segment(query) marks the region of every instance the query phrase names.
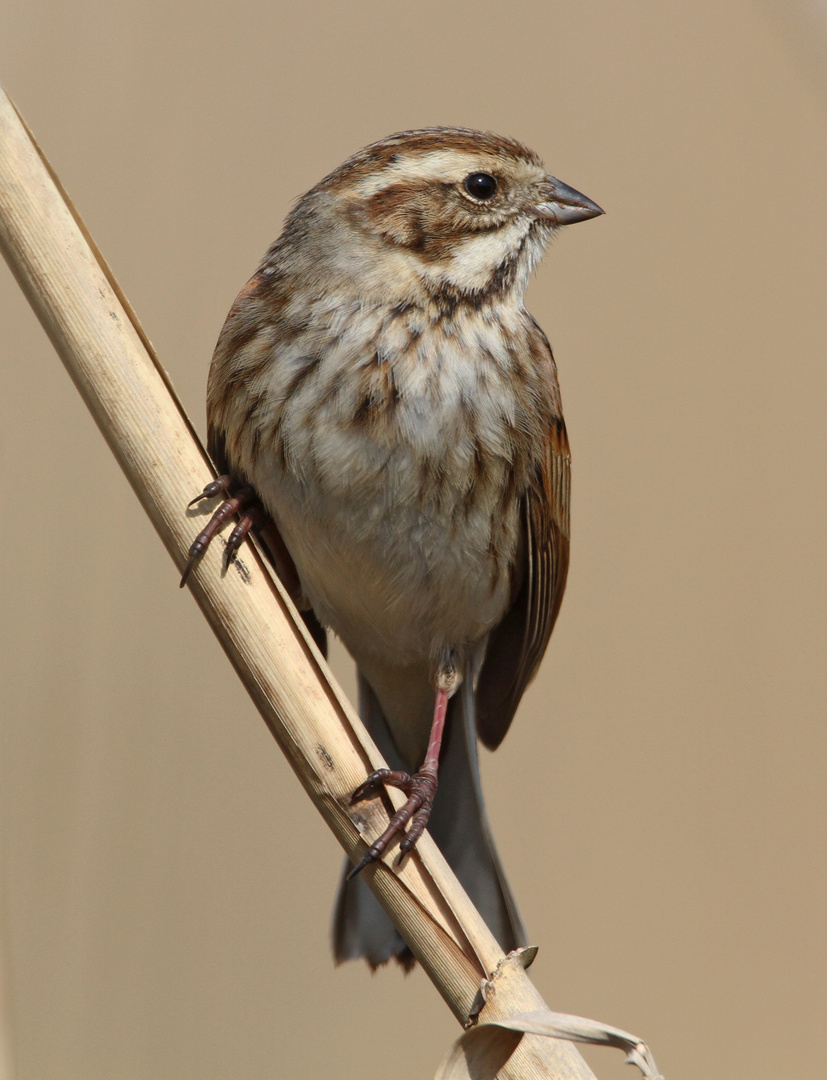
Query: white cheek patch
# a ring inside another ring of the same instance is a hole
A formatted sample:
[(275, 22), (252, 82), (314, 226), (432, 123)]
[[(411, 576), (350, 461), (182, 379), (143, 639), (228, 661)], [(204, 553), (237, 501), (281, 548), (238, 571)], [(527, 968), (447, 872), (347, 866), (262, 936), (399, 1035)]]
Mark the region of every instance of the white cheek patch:
[(531, 224), (527, 218), (520, 218), (494, 231), (470, 236), (457, 245), (451, 257), (434, 267), (434, 277), (446, 281), (460, 290), (471, 291), (483, 288), (488, 284), (494, 271), (521, 246)]

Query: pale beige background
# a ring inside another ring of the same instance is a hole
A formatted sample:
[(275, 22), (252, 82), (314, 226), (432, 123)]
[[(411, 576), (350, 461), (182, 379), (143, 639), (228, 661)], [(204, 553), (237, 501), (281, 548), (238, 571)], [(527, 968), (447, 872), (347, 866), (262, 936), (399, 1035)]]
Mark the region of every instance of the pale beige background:
[[(555, 345), (574, 454), (573, 556), (569, 590), (546, 662), (503, 749), (484, 763), (494, 828), (540, 955), (533, 974), (550, 1004), (632, 1029), (650, 1042), (669, 1080), (824, 1077), (827, 990), (825, 831), (825, 480), (827, 392), (826, 81), (775, 8), (740, 0), (637, 0), (629, 4), (548, 0), (318, 3), (8, 0), (0, 73), (86, 219), (201, 429), (207, 361), (227, 309), (298, 195), (363, 143), (404, 127), (440, 123), (486, 127), (521, 138), (541, 152), (552, 171), (605, 206), (607, 217), (564, 231), (532, 285), (530, 303)], [(341, 856), (248, 702), (12, 280), (2, 268), (0, 452), (2, 495), (3, 927), (16, 1061), (20, 1080), (141, 1080), (430, 1077), (456, 1031), (454, 1022), (424, 976), (331, 967), (327, 920)], [(602, 1080), (632, 1076), (617, 1054), (589, 1054)]]

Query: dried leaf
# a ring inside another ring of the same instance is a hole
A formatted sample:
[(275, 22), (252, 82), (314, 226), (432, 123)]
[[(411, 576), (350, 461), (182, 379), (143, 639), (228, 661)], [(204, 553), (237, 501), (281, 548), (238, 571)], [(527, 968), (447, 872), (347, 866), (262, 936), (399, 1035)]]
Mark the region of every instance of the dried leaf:
[(509, 1059), (524, 1034), (543, 1036), (576, 1042), (612, 1046), (625, 1051), (627, 1063), (637, 1065), (646, 1080), (663, 1080), (649, 1049), (640, 1039), (622, 1030), (587, 1018), (543, 1010), (517, 1015), (513, 1017), (482, 1023), (466, 1031), (455, 1043), (436, 1075), (436, 1080), (493, 1080)]

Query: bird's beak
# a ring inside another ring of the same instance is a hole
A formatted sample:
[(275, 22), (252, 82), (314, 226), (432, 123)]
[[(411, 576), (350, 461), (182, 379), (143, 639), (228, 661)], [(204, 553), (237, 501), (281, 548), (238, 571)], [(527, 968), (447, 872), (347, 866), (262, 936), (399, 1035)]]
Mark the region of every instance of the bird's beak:
[(544, 199), (533, 207), (537, 217), (548, 220), (557, 225), (565, 225), (585, 220), (603, 214), (604, 210), (584, 195), (553, 177), (547, 176), (543, 191)]

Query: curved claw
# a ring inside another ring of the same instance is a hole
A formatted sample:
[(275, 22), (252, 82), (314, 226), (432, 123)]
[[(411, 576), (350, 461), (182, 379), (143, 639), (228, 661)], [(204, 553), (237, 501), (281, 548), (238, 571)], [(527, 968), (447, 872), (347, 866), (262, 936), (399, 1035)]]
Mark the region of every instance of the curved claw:
[(372, 862), (375, 861), (375, 857), (372, 853), (372, 849), (369, 848), (359, 863), (352, 868), (347, 875), (345, 880), (350, 881), (355, 877), (367, 866)]
[(409, 829), (400, 842), (400, 853), (405, 854), (414, 849), (426, 827), (430, 816), (432, 805), (432, 797), (431, 801), (426, 803), (413, 813)]
[[(383, 783), (400, 789), (409, 796), (406, 802), (391, 818), (387, 828), (368, 848), (361, 860), (348, 873), (347, 880), (353, 879), (369, 864), (379, 860), (395, 837), (401, 833), (400, 852), (404, 854), (412, 850), (425, 829), (430, 815), (437, 786), (437, 775), (432, 769), (424, 768), (413, 775), (386, 769), (377, 770), (361, 785), (357, 788), (350, 800), (351, 805), (376, 792)], [(408, 833), (404, 831), (410, 820), (411, 827)]]
[[(240, 509), (256, 498), (251, 488), (240, 488), (236, 494), (224, 500), (215, 511), (207, 524), (194, 540), (190, 548), (179, 587), (183, 588), (191, 572), (209, 546), (212, 540), (228, 520), (234, 516)], [(213, 497), (223, 491), (226, 492), (229, 479), (225, 477), (220, 477), (206, 486), (204, 490), (193, 502), (197, 502), (204, 498)], [(231, 539), (235, 545), (230, 552), (230, 559), (255, 523), (253, 516), (244, 515), (251, 518), (248, 526), (236, 538), (241, 522), (231, 534)]]
[(212, 498), (219, 494), (229, 492), (230, 478), (228, 475), (222, 475), (205, 486), (202, 492), (187, 504), (188, 509), (203, 500)]
[(406, 786), (411, 780), (409, 773), (384, 768), (375, 771), (360, 785), (356, 788), (351, 797), (349, 805), (353, 806), (358, 802), (378, 792), (384, 783), (406, 790)]
[(261, 524), (261, 515), (257, 507), (251, 507), (241, 518), (228, 537), (224, 554), (223, 565), (225, 571), (229, 568), (242, 544), (252, 529)]

